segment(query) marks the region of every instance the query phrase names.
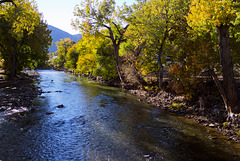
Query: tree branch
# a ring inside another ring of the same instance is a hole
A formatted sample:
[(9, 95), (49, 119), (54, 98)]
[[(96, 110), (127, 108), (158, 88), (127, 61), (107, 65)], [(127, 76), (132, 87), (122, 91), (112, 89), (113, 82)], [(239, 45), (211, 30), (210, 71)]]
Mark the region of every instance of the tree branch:
[(120, 37), (118, 43), (119, 46), (121, 44), (119, 43), (126, 41), (126, 39), (123, 39), (123, 36), (129, 26), (129, 23), (124, 29), (124, 30), (121, 34), (120, 32)]
[(208, 70), (200, 72), (203, 73), (209, 73), (213, 79), (219, 91), (219, 92), (221, 95), (225, 105), (225, 107), (228, 113), (228, 117), (227, 119), (228, 121), (229, 117), (233, 117), (231, 116), (232, 114), (232, 109), (229, 107), (227, 99), (227, 95), (225, 90), (221, 83), (220, 82), (217, 76), (213, 70), (211, 69)]
[(1, 2), (0, 0), (0, 4), (2, 3), (11, 2), (16, 8), (16, 4), (12, 1), (14, 0), (2, 0)]
[(112, 22), (117, 29), (118, 32), (121, 36), (121, 33), (116, 23)]

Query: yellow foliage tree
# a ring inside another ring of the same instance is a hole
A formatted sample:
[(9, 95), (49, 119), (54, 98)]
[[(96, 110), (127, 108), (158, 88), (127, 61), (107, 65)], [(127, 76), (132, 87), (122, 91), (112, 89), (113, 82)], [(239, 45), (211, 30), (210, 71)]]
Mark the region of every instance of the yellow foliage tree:
[(191, 6), (190, 8), (190, 12), (187, 17), (187, 21), (190, 27), (200, 35), (204, 32), (210, 32), (210, 30), (215, 30), (218, 35), (219, 48), (219, 52), (221, 60), (222, 71), (223, 77), (223, 87), (220, 83), (212, 69), (210, 72), (215, 82), (218, 87), (224, 101), (226, 109), (227, 109), (229, 116), (232, 116), (232, 111), (234, 108), (237, 112), (239, 109), (239, 105), (237, 89), (234, 77), (233, 69), (233, 65), (231, 56), (231, 52), (229, 34), (229, 30), (230, 26), (234, 24), (237, 19), (239, 13), (236, 8), (237, 5), (239, 5), (239, 2), (230, 0), (192, 0)]

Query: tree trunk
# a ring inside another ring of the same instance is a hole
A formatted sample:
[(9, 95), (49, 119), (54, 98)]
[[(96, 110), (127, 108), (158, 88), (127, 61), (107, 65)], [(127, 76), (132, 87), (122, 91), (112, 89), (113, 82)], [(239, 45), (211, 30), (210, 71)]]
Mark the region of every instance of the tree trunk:
[(160, 48), (158, 48), (158, 56), (159, 72), (159, 88), (162, 89), (163, 81), (163, 75), (164, 67), (162, 63), (163, 49), (166, 41), (168, 37), (169, 33), (171, 29), (168, 29), (168, 25), (166, 25), (166, 30), (165, 28), (164, 36), (160, 45)]
[(126, 26), (123, 31), (120, 31), (117, 25), (113, 22), (112, 22), (116, 28), (120, 36), (119, 38), (116, 36), (114, 36), (112, 28), (106, 25), (102, 25), (105, 27), (109, 30), (109, 36), (105, 36), (109, 38), (110, 38), (113, 44), (114, 48), (114, 52), (116, 63), (116, 68), (118, 73), (119, 79), (120, 79), (122, 88), (124, 88), (124, 82), (122, 76), (120, 65), (121, 65), (120, 62), (120, 58), (119, 54), (120, 44), (125, 41), (123, 38), (123, 36), (127, 29), (129, 25)]
[(124, 80), (123, 82), (120, 66), (120, 62), (119, 51), (119, 46), (118, 45), (114, 45), (114, 51), (116, 63), (116, 67), (120, 81), (121, 81), (121, 85), (123, 88), (124, 84)]
[(164, 68), (162, 62), (162, 58), (161, 60), (162, 56), (162, 51), (159, 51), (158, 57), (159, 71), (159, 88), (162, 89), (163, 81), (163, 72)]
[(234, 77), (233, 66), (231, 55), (230, 43), (229, 36), (229, 26), (227, 25), (222, 25), (217, 27), (218, 35), (219, 47), (219, 51), (221, 62), (223, 78), (223, 88), (225, 92), (226, 102), (226, 106), (228, 113), (229, 111), (230, 110), (239, 110), (238, 91)]
[(213, 79), (220, 93), (225, 105), (225, 107), (228, 113), (228, 116), (227, 121), (231, 116), (232, 118), (232, 109), (228, 103), (227, 96), (227, 95), (223, 86), (220, 82), (217, 76), (213, 70), (209, 70), (208, 72), (209, 72)]
[(16, 49), (15, 45), (16, 46), (15, 44), (14, 47), (11, 47), (10, 54), (10, 60), (9, 69), (10, 75), (10, 79), (13, 80), (16, 75), (16, 65), (17, 59), (16, 52), (15, 48)]

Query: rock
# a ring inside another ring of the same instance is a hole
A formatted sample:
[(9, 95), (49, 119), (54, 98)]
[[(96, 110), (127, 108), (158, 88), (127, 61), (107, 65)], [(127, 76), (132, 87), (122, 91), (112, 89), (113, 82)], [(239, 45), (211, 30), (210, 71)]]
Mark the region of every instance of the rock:
[(54, 112), (46, 112), (46, 115), (50, 115), (54, 114)]
[(144, 158), (149, 158), (151, 156), (149, 155), (143, 155)]
[(86, 123), (86, 121), (83, 121), (78, 124), (82, 125), (85, 125)]
[(65, 106), (62, 104), (57, 106), (59, 108), (63, 108)]
[(0, 112), (2, 112), (6, 110), (4, 108), (0, 108)]
[(210, 125), (209, 123), (209, 127), (215, 127), (215, 125), (211, 123)]

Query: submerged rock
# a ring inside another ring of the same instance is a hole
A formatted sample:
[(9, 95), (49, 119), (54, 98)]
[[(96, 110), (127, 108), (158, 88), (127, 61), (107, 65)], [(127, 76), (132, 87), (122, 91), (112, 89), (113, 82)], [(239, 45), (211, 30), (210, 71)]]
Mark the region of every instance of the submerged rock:
[(63, 108), (65, 106), (62, 104), (57, 106), (59, 108)]
[(54, 112), (46, 112), (46, 115), (50, 115), (54, 114)]

